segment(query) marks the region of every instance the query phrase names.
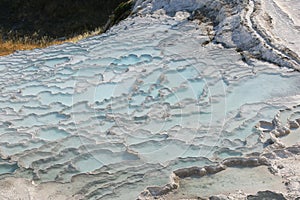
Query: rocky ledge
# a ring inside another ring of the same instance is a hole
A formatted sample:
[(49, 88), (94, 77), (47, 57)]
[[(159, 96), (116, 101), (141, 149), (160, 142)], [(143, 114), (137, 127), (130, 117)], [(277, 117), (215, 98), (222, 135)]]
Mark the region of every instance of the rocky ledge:
[[(150, 13), (161, 9), (170, 15), (174, 15), (178, 11), (185, 11), (190, 13), (189, 20), (198, 20), (200, 24), (201, 22), (210, 23), (210, 27), (206, 27), (210, 30), (211, 41), (215, 43), (219, 43), (228, 48), (235, 48), (243, 57), (245, 62), (251, 65), (250, 59), (254, 58), (270, 62), (283, 67), (289, 67), (299, 71), (300, 70), (299, 43), (296, 38), (299, 40), (299, 29), (297, 24), (289, 18), (289, 15), (281, 10), (277, 11), (266, 8), (266, 2), (259, 0), (207, 0), (203, 1), (195, 0), (190, 0), (183, 3), (179, 0), (164, 0), (160, 1), (150, 0), (145, 1), (137, 1), (135, 12), (142, 14)], [(291, 30), (284, 35), (280, 35), (276, 29), (283, 30)], [(278, 0), (271, 2), (276, 5)], [(287, 23), (283, 24), (284, 19)]]
[(295, 199), (300, 196), (299, 186), (300, 176), (300, 171), (297, 166), (298, 166), (300, 159), (300, 145), (296, 145), (290, 147), (279, 149), (273, 147), (265, 149), (265, 150), (260, 156), (230, 158), (223, 160), (220, 164), (202, 167), (196, 167), (184, 168), (173, 171), (170, 177), (171, 181), (169, 184), (161, 187), (147, 187), (141, 194), (138, 199), (140, 200), (159, 199), (174, 199), (181, 197), (178, 192), (182, 180), (191, 177), (199, 179), (200, 183), (202, 177), (217, 174), (220, 172), (229, 168), (251, 168), (255, 171), (257, 166), (267, 166), (269, 173), (279, 177), (282, 179), (282, 183), (286, 188), (286, 192), (270, 191), (257, 191), (257, 194), (247, 194), (238, 188), (227, 195), (221, 194), (208, 197), (203, 197), (199, 196), (195, 197), (189, 197), (189, 194), (183, 194), (187, 195), (188, 199), (208, 199), (212, 200), (245, 199), (249, 200), (262, 199)]
[[(214, 165), (210, 165), (203, 167), (193, 167), (177, 169), (170, 176), (170, 183), (162, 187), (156, 186), (147, 187), (141, 194), (138, 199), (142, 200), (155, 199), (172, 199), (181, 197), (179, 189), (182, 184), (181, 182), (186, 179), (193, 178), (199, 179), (198, 182), (201, 182), (202, 177), (214, 175), (231, 168), (249, 168), (255, 171), (257, 166), (266, 166), (268, 170), (266, 172), (275, 176), (280, 177), (281, 184), (284, 191), (255, 191), (257, 194), (247, 194), (237, 186), (236, 190), (227, 195), (223, 194), (215, 195), (207, 197), (200, 196), (188, 198), (191, 199), (208, 199), (212, 200), (245, 199), (249, 200), (262, 199), (274, 199), (278, 200), (285, 199), (297, 199), (300, 195), (300, 172), (299, 168), (300, 156), (300, 143), (293, 138), (299, 138), (299, 124), (300, 120), (299, 115), (300, 106), (295, 106), (284, 110), (280, 110), (271, 122), (265, 121), (260, 121), (255, 128), (262, 133), (262, 141), (265, 140), (265, 147), (262, 153), (252, 153), (245, 157), (232, 157), (225, 159), (219, 163)], [(183, 194), (188, 196), (190, 194)]]
[[(245, 63), (254, 67), (252, 59), (256, 59), (269, 62), (278, 66), (290, 68), (296, 71), (300, 71), (299, 42), (299, 22), (296, 18), (297, 14), (291, 8), (291, 6), (280, 0), (269, 0), (265, 1), (257, 0), (206, 0), (202, 1), (194, 0), (188, 0), (184, 2), (177, 0), (149, 0), (143, 1), (137, 1), (134, 12), (140, 16), (156, 13), (172, 16), (182, 17), (187, 20), (191, 20), (200, 24), (205, 24), (210, 40), (202, 43), (203, 47), (209, 43), (220, 44), (226, 48), (235, 48), (241, 55)], [(286, 191), (256, 191), (250, 194), (247, 194), (241, 190), (237, 193), (233, 192), (227, 195), (204, 197), (207, 199), (295, 199), (300, 196), (299, 184), (300, 176), (300, 171), (296, 168), (299, 163), (299, 158), (300, 146), (297, 140), (293, 141), (284, 136), (293, 134), (295, 137), (299, 132), (299, 126), (300, 122), (298, 107), (294, 105), (293, 109), (282, 110), (274, 118), (272, 122), (264, 121), (260, 121), (256, 127), (261, 132), (262, 140), (265, 140), (265, 148), (263, 152), (245, 157), (236, 157), (223, 160), (219, 164), (202, 167), (195, 167), (176, 169), (170, 176), (170, 183), (162, 187), (156, 186), (147, 187), (140, 195), (139, 199), (177, 199), (182, 197), (180, 189), (182, 180), (198, 177), (200, 183), (203, 177), (210, 176), (214, 174), (218, 174), (230, 168), (251, 168), (255, 171), (258, 166), (267, 166), (268, 172), (281, 178)], [(289, 112), (293, 113), (286, 122), (282, 122), (280, 116)], [(202, 197), (192, 197), (185, 193), (189, 199), (202, 199)], [(296, 7), (300, 4), (294, 2)]]

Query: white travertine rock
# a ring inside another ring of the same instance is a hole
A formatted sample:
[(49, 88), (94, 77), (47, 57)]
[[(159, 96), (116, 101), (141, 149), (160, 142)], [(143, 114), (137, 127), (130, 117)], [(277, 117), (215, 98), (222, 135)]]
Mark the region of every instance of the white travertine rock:
[[(220, 191), (219, 179), (231, 185), (226, 192), (233, 192), (242, 186), (256, 193), (262, 184), (267, 189), (271, 187), (275, 178), (275, 186), (284, 191), (282, 179), (269, 174), (266, 165), (270, 159), (281, 160), (297, 154), (299, 147), (288, 147), (300, 142), (298, 135), (299, 128), (292, 128), (289, 122), (299, 123), (300, 93), (297, 51), (297, 43), (287, 45), (288, 39), (275, 39), (273, 35), (280, 38), (285, 36), (272, 28), (280, 26), (294, 29), (286, 38), (297, 37), (297, 28), (290, 23), (286, 25), (278, 23), (288, 17), (281, 13), (275, 13), (274, 9), (266, 10), (266, 2), (247, 0), (147, 0), (137, 1), (133, 15), (112, 28), (105, 34), (84, 39), (75, 44), (70, 43), (29, 51), (20, 51), (0, 59), (0, 185), (12, 185), (10, 192), (15, 190), (19, 198), (29, 190), (33, 199), (64, 199), (76, 197), (84, 199), (136, 199), (141, 192), (150, 187), (152, 192), (164, 194), (181, 189), (188, 185), (179, 183), (182, 179), (171, 172), (181, 172), (182, 177), (195, 175), (206, 180), (201, 187), (206, 192)], [(185, 188), (197, 193), (200, 181), (194, 178), (193, 187)], [(262, 183), (248, 186), (248, 177), (243, 177), (243, 173)], [(4, 187), (0, 187), (0, 193), (9, 199), (11, 195)], [(246, 180), (244, 185), (233, 177), (238, 173)], [(265, 160), (257, 156), (268, 150)], [(296, 24), (295, 14), (287, 13)], [(210, 181), (218, 188), (209, 190)], [(276, 0), (281, 7), (288, 6), (283, 2)], [(233, 166), (246, 167), (245, 171), (237, 168)], [(205, 174), (214, 174), (212, 179)], [(274, 172), (281, 172), (273, 166)]]

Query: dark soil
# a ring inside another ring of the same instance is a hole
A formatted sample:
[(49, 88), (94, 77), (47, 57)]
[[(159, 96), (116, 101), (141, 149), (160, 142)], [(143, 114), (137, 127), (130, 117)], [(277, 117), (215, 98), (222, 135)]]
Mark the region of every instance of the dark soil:
[[(42, 38), (56, 39), (60, 38), (64, 39), (73, 37), (80, 34), (95, 30), (97, 28), (105, 26), (109, 18), (113, 18), (112, 22), (114, 22), (128, 16), (128, 9), (133, 4), (123, 3), (129, 0), (0, 0), (0, 36), (4, 40), (12, 40), (24, 37), (28, 37), (34, 40), (39, 40)], [(111, 17), (109, 16), (113, 13), (119, 16)]]

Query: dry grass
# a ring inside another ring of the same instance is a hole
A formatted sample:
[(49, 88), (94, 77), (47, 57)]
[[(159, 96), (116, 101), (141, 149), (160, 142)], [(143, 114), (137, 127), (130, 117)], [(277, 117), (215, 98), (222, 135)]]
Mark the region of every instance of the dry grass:
[(0, 41), (0, 56), (8, 55), (15, 52), (15, 51), (20, 50), (29, 50), (37, 48), (44, 48), (44, 47), (63, 43), (63, 41), (57, 41), (49, 42), (44, 44), (38, 43), (32, 43), (28, 42), (28, 43), (19, 42), (15, 42), (10, 40), (11, 41), (4, 41), (6, 42)]
[(29, 38), (14, 40), (4, 41), (0, 40), (0, 56), (3, 56), (11, 54), (18, 50), (30, 50), (38, 48), (44, 48), (48, 46), (56, 45), (61, 44), (67, 42), (72, 42), (74, 43), (80, 40), (90, 36), (96, 35), (101, 33), (103, 31), (99, 28), (98, 28), (94, 30), (96, 31), (89, 32), (76, 36), (72, 38), (69, 38), (65, 40), (52, 40), (44, 39), (37, 41), (33, 41)]

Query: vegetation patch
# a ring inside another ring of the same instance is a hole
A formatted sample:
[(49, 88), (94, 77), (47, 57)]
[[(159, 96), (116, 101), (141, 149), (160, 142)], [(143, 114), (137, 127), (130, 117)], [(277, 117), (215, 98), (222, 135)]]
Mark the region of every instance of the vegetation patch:
[[(23, 50), (35, 48), (40, 48), (55, 44), (59, 44), (66, 41), (76, 41), (84, 37), (101, 33), (116, 23), (125, 18), (130, 14), (133, 3), (127, 0), (84, 0), (54, 0), (50, 1), (46, 0), (0, 0), (0, 55), (6, 55), (15, 51), (16, 50)], [(112, 16), (114, 16), (114, 20), (111, 22)]]

